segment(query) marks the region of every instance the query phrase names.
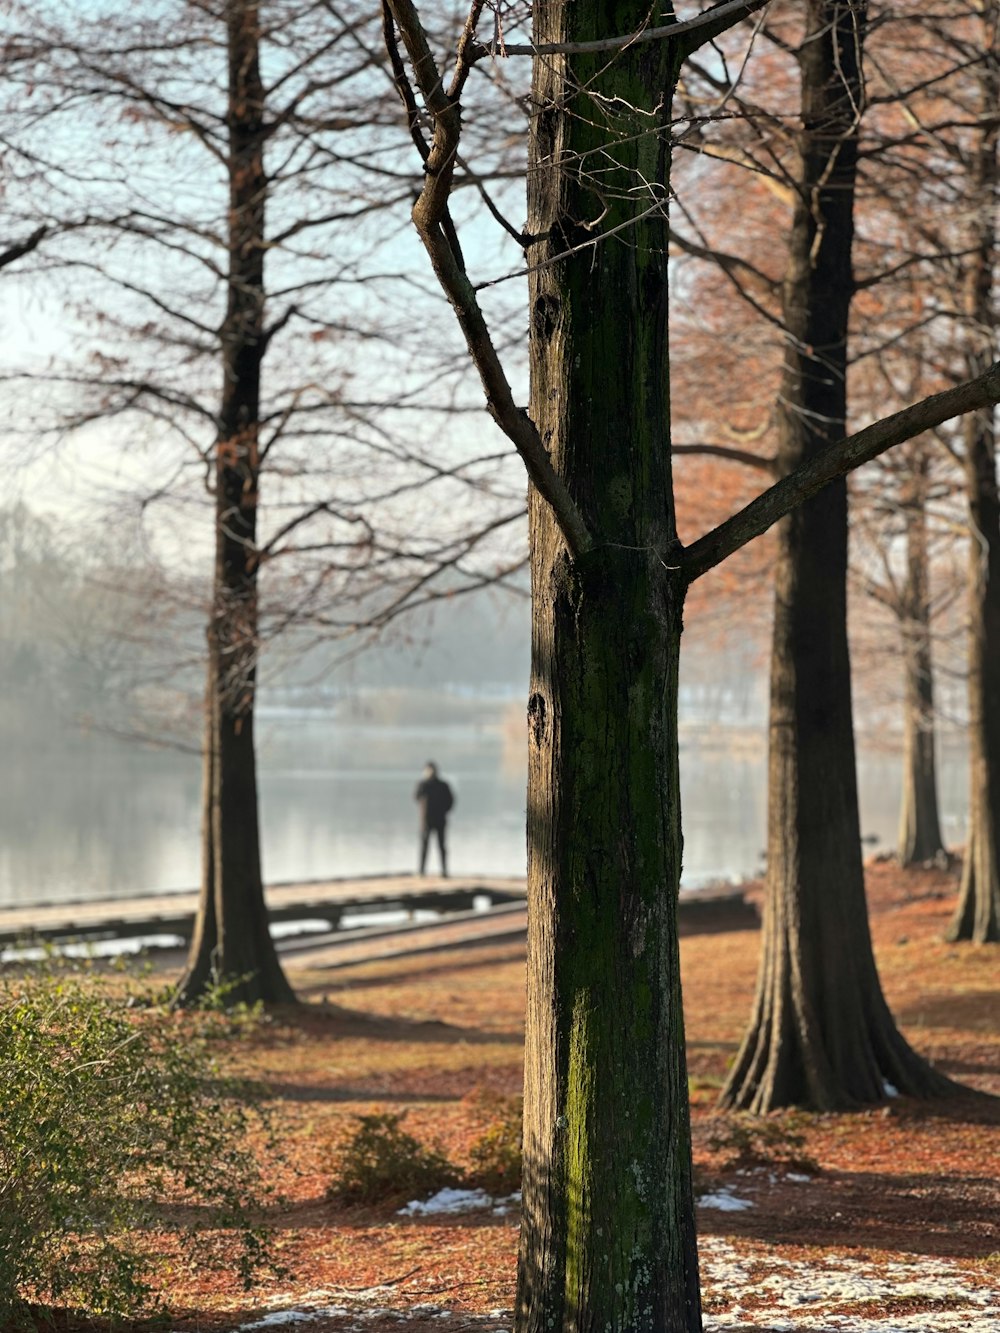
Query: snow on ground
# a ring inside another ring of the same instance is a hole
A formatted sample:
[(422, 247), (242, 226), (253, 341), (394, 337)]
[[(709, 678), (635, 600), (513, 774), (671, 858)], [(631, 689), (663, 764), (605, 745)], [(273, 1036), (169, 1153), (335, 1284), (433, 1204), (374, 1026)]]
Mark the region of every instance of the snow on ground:
[(500, 1216), (507, 1215), (520, 1201), (520, 1192), (497, 1199), (480, 1189), (444, 1188), (425, 1201), (411, 1201), (398, 1211), (399, 1215), (416, 1216), (456, 1214), (487, 1209)]
[[(875, 1265), (869, 1260), (827, 1253), (820, 1264), (787, 1260), (766, 1252), (737, 1253), (727, 1241), (706, 1236), (700, 1242), (702, 1283), (709, 1313), (706, 1331), (751, 1328), (776, 1333), (797, 1333), (801, 1330), (847, 1333), (997, 1333), (1000, 1328), (1000, 1290), (979, 1284), (967, 1270), (946, 1261), (917, 1257)], [(851, 1309), (862, 1304), (874, 1312), (852, 1313)]]
[(698, 1196), (697, 1203), (701, 1206), (727, 1212), (743, 1211), (754, 1207), (753, 1202), (738, 1196), (728, 1189), (721, 1190)]
[[(1000, 1293), (995, 1282), (987, 1286), (958, 1264), (918, 1256), (881, 1263), (828, 1253), (819, 1264), (782, 1259), (763, 1247), (750, 1246), (738, 1251), (722, 1237), (702, 1237), (700, 1247), (706, 1333), (968, 1333), (1000, 1332)], [(454, 1320), (465, 1333), (510, 1333), (513, 1312), (501, 1309), (477, 1316), (428, 1303), (393, 1308), (386, 1303), (405, 1294), (405, 1288), (373, 1287), (363, 1292), (317, 1291), (298, 1298), (294, 1308), (276, 1308), (240, 1325), (234, 1333), (306, 1332), (324, 1321), (339, 1333), (373, 1333), (377, 1326), (404, 1329), (407, 1324)], [(274, 1303), (293, 1300), (287, 1292)]]

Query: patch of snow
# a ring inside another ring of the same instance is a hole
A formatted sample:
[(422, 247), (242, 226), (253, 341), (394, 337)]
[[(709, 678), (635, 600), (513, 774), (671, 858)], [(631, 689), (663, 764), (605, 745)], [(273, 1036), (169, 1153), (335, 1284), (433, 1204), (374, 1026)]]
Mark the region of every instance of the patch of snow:
[(887, 1080), (883, 1080), (883, 1093), (888, 1098), (895, 1098), (900, 1095), (897, 1088)]
[(490, 1209), (494, 1215), (504, 1216), (520, 1205), (520, 1191), (506, 1197), (496, 1198), (479, 1189), (444, 1188), (425, 1201), (411, 1201), (397, 1211), (397, 1215), (416, 1216), (457, 1214), (472, 1211)]
[(808, 1174), (788, 1172), (784, 1178), (788, 1181), (799, 1183), (807, 1183), (811, 1182), (813, 1178)]
[[(709, 1302), (733, 1304), (705, 1319), (705, 1333), (727, 1333), (731, 1330), (758, 1329), (767, 1333), (783, 1333), (790, 1328), (802, 1333), (894, 1333), (996, 1333), (1000, 1327), (1000, 1298), (992, 1285), (978, 1285), (973, 1274), (957, 1266), (937, 1259), (896, 1260), (873, 1267), (870, 1261), (826, 1254), (821, 1264), (788, 1261), (766, 1252), (740, 1253), (719, 1237), (702, 1237), (699, 1246), (704, 1289)], [(747, 1311), (737, 1303), (738, 1293), (750, 1290), (769, 1295), (768, 1307)], [(901, 1298), (927, 1306), (921, 1312), (893, 1313), (892, 1302)], [(883, 1308), (884, 1313), (872, 1316), (844, 1312), (851, 1306), (862, 1303)], [(762, 1263), (771, 1271), (761, 1278)]]
[(303, 1309), (277, 1310), (252, 1321), (239, 1326), (236, 1333), (253, 1333), (253, 1331), (280, 1327), (279, 1326), (314, 1322), (320, 1319), (336, 1316), (346, 1316), (351, 1312), (345, 1307), (327, 1307), (318, 1309)]
[(746, 1210), (754, 1207), (752, 1201), (740, 1198), (729, 1190), (724, 1189), (713, 1193), (700, 1196), (697, 1201), (700, 1205), (722, 1211), (732, 1212)]
[(493, 1198), (480, 1188), (474, 1190), (451, 1188), (444, 1188), (425, 1201), (411, 1201), (398, 1211), (398, 1215), (415, 1216), (442, 1214), (453, 1214), (489, 1208), (493, 1205)]

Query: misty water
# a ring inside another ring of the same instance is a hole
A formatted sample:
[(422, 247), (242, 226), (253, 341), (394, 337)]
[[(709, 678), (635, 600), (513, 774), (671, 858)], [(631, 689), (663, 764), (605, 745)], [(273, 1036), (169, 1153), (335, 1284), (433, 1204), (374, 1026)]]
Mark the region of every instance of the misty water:
[[(413, 789), (426, 759), (434, 759), (458, 796), (449, 834), (453, 874), (524, 874), (525, 761), (518, 706), (483, 709), (483, 720), (434, 725), (369, 722), (317, 712), (273, 711), (260, 722), (261, 809), (265, 876), (269, 883), (415, 870), (416, 822)], [(26, 747), (0, 769), (0, 905), (128, 896), (195, 887), (199, 873), (199, 760), (194, 756), (106, 738), (69, 736)], [(764, 836), (766, 787), (764, 745), (747, 732), (692, 728), (684, 734), (681, 757), (685, 840), (684, 884), (693, 887), (752, 874), (760, 868)], [(863, 832), (871, 839), (867, 851), (894, 845), (899, 795), (899, 756), (863, 750), (860, 769)], [(962, 753), (945, 751), (941, 764), (941, 801), (948, 841), (962, 841), (967, 779)]]

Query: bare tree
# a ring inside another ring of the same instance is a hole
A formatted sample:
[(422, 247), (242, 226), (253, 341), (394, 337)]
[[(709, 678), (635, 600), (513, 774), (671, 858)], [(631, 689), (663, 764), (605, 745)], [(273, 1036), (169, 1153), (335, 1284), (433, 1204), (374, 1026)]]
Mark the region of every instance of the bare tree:
[[(524, 561), (503, 535), (523, 514), (523, 498), (505, 481), (505, 457), (464, 430), (467, 397), (447, 345), (405, 360), (398, 349), (439, 296), (398, 268), (395, 210), (411, 198), (420, 176), (400, 156), (393, 84), (375, 14), (302, 0), (215, 0), (148, 15), (96, 14), (68, 29), (56, 15), (33, 15), (10, 42), (11, 65), (24, 94), (23, 137), (65, 165), (73, 140), (68, 115), (105, 125), (108, 160), (84, 172), (75, 187), (99, 205), (103, 223), (60, 253), (78, 314), (101, 329), (88, 363), (45, 374), (45, 382), (71, 400), (61, 423), (82, 432), (95, 423), (122, 422), (161, 453), (149, 474), (134, 477), (143, 510), (172, 513), (186, 543), (200, 479), (212, 505), (212, 587), (208, 595), (201, 900), (180, 1002), (194, 1001), (218, 977), (236, 1000), (291, 1001), (270, 937), (262, 885), (253, 716), (264, 639), (306, 622), (328, 636), (381, 625), (420, 601), (510, 578)], [(469, 199), (485, 194), (495, 165), (463, 181)], [(450, 440), (449, 457), (426, 457), (429, 430)], [(491, 165), (506, 158), (491, 145)]]
[[(901, 867), (920, 865), (947, 855), (939, 811), (936, 748), (937, 719), (935, 658), (948, 656), (954, 612), (963, 584), (951, 555), (960, 516), (955, 513), (956, 479), (952, 461), (933, 438), (922, 438), (880, 460), (879, 475), (869, 481), (868, 493), (855, 497), (851, 584), (859, 599), (857, 620), (853, 627), (854, 659), (862, 658), (880, 699), (901, 712), (903, 766), (897, 857)], [(946, 671), (952, 662), (941, 662)]]
[[(723, 1104), (763, 1112), (790, 1103), (830, 1109), (883, 1098), (885, 1083), (920, 1094), (948, 1086), (912, 1052), (893, 1023), (879, 984), (868, 927), (861, 854), (847, 622), (848, 502), (846, 482), (835, 485), (784, 520), (777, 531), (769, 738), (768, 879), (761, 964), (752, 1019), (723, 1094)], [(697, 230), (696, 212), (685, 208), (687, 227), (674, 238), (685, 254), (712, 260), (742, 300), (782, 336), (784, 359), (775, 401), (778, 447), (772, 466), (784, 476), (846, 431), (849, 315), (855, 280), (853, 265), (854, 207), (864, 90), (861, 55), (868, 21), (867, 4), (818, 0), (766, 28), (766, 38), (782, 60), (793, 55), (800, 73), (800, 106), (793, 111), (772, 91), (772, 107), (762, 106), (728, 75), (700, 68), (701, 84), (750, 114), (742, 142), (730, 132), (721, 143), (743, 165), (792, 198), (786, 265), (782, 279), (732, 250), (721, 250)], [(691, 79), (685, 89), (689, 105), (699, 84)], [(757, 450), (749, 460), (768, 466), (768, 457)]]
[[(923, 14), (897, 10), (900, 34), (895, 67), (879, 64), (883, 103), (900, 109), (870, 153), (869, 191), (889, 223), (883, 235), (903, 240), (894, 267), (915, 274), (916, 318), (924, 332), (918, 344), (930, 369), (929, 382), (952, 382), (990, 363), (995, 353), (996, 190), (997, 186), (998, 11), (994, 4), (955, 0)], [(998, 885), (1000, 735), (992, 723), (1000, 693), (995, 625), (1000, 624), (996, 589), (1000, 568), (1000, 505), (997, 500), (995, 413), (989, 408), (964, 421), (957, 441), (945, 435), (941, 440), (963, 471), (969, 518), (969, 673), (970, 821), (961, 892), (949, 935), (957, 939), (997, 939), (1000, 904)]]
[[(969, 574), (969, 666), (970, 822), (959, 900), (948, 937), (983, 942), (1000, 940), (1000, 499), (998, 495), (995, 412), (987, 408), (964, 421), (963, 438), (971, 540)], [(969, 222), (968, 251), (962, 297), (965, 332), (965, 366), (971, 371), (992, 361), (996, 344), (994, 277), (997, 253), (996, 199), (1000, 172), (1000, 4), (986, 0), (976, 11), (976, 37), (964, 46), (975, 58), (975, 126), (967, 153)]]

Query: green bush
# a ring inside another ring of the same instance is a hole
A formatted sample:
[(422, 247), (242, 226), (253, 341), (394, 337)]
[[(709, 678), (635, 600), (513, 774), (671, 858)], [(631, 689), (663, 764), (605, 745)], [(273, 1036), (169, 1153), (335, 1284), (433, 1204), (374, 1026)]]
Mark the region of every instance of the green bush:
[(265, 1194), (248, 1134), (260, 1116), (241, 1085), (220, 1076), (198, 1022), (157, 1010), (139, 1012), (81, 975), (45, 969), (16, 978), (0, 978), (0, 1327), (29, 1326), (29, 1304), (57, 1304), (113, 1318), (135, 1315), (155, 1305), (155, 1255), (143, 1232), (181, 1230), (177, 1210), (200, 1218), (198, 1229), (233, 1228), (239, 1237), (237, 1269), (245, 1287), (270, 1260), (266, 1235), (254, 1220)]
[(492, 1194), (508, 1194), (520, 1189), (522, 1173), (522, 1141), (523, 1098), (478, 1090), (467, 1099), (485, 1123), (480, 1133), (470, 1147), (471, 1168), (468, 1174), (468, 1183)]
[(328, 1192), (330, 1197), (357, 1203), (374, 1203), (393, 1198), (412, 1198), (430, 1195), (441, 1189), (462, 1184), (462, 1173), (437, 1149), (427, 1148), (400, 1126), (405, 1114), (380, 1113), (356, 1117), (358, 1126), (336, 1154), (333, 1182)]
[(799, 1127), (801, 1122), (795, 1114), (763, 1118), (744, 1113), (735, 1113), (727, 1116), (719, 1115), (707, 1141), (709, 1149), (724, 1155), (728, 1165), (740, 1167), (769, 1166), (815, 1173), (820, 1171), (819, 1163), (806, 1150), (806, 1139)]

